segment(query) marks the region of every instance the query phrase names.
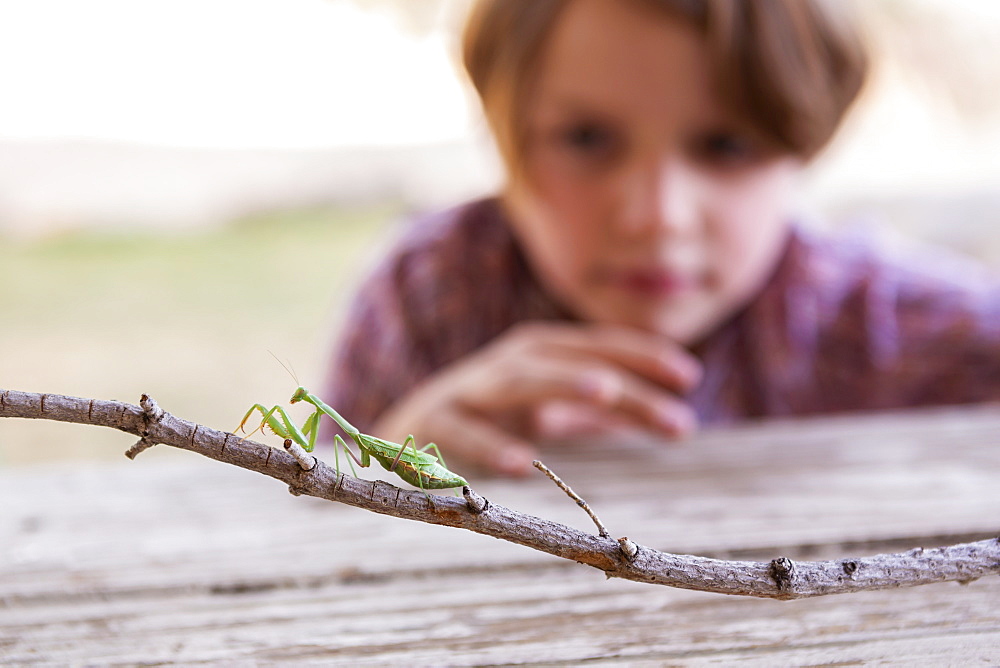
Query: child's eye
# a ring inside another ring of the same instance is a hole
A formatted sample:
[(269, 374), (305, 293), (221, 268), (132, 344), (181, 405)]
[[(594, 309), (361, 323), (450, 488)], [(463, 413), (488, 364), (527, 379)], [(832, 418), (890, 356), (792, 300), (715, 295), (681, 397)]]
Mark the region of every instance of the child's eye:
[(586, 157), (605, 159), (613, 157), (618, 148), (618, 139), (614, 131), (598, 123), (579, 123), (567, 127), (560, 131), (559, 139), (562, 144), (573, 151)]
[(696, 156), (710, 165), (724, 167), (734, 167), (754, 163), (760, 156), (758, 148), (751, 139), (736, 133), (723, 131), (706, 133), (695, 140), (693, 148)]

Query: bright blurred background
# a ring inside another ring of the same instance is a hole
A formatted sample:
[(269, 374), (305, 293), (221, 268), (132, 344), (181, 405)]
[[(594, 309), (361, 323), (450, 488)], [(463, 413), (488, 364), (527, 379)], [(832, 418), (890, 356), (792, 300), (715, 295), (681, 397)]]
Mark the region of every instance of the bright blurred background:
[[(500, 176), (480, 115), (457, 66), (458, 34), (469, 0), (0, 0), (0, 373), (0, 388), (136, 401), (146, 391), (171, 413), (230, 430), (252, 402), (284, 403), (295, 385), (268, 352), (290, 361), (304, 385), (317, 387), (347, 298), (400, 217), (491, 192)], [(861, 4), (879, 61), (870, 88), (836, 143), (818, 160), (802, 198), (804, 208), (827, 226), (860, 219), (880, 221), (903, 234), (949, 246), (1000, 268), (1000, 25), (1000, 4), (989, 0), (867, 0)], [(132, 439), (108, 430), (21, 420), (0, 420), (0, 466), (33, 461), (40, 455), (71, 459), (119, 457)]]

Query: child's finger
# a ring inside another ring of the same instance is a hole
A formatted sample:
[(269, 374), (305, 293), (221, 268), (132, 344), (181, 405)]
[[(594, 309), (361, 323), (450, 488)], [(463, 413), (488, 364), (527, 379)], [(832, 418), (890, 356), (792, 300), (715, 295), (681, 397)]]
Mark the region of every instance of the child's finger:
[(702, 366), (699, 360), (682, 346), (665, 338), (635, 329), (608, 325), (597, 325), (584, 328), (585, 335), (602, 357), (621, 365), (650, 380), (661, 383), (679, 392), (685, 392), (693, 388), (701, 380)]
[(612, 368), (586, 372), (584, 383), (590, 395), (583, 397), (602, 409), (631, 417), (636, 422), (675, 437), (688, 435), (697, 428), (697, 418), (693, 410), (684, 401), (635, 375)]
[(459, 401), (473, 410), (487, 414), (534, 407), (553, 400), (583, 401), (627, 417), (633, 422), (676, 436), (687, 434), (694, 429), (696, 421), (693, 413), (687, 405), (670, 393), (623, 368), (588, 360), (555, 358), (512, 360), (505, 364), (483, 369), (483, 373), (469, 378)]
[(603, 324), (589, 325), (576, 325), (533, 323), (512, 334), (512, 347), (518, 354), (598, 357), (609, 362), (622, 366), (636, 374), (679, 393), (692, 389), (701, 379), (701, 363), (695, 356), (681, 346), (660, 336), (627, 327)]
[(576, 401), (552, 401), (538, 407), (534, 412), (530, 426), (532, 434), (542, 439), (560, 441), (581, 436), (605, 435), (635, 428), (634, 422), (623, 418), (615, 412), (597, 408), (593, 404)]

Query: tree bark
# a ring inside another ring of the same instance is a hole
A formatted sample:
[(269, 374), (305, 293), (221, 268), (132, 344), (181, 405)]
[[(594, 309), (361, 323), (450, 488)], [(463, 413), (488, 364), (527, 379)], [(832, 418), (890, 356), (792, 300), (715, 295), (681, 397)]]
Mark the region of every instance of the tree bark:
[(916, 548), (907, 552), (833, 561), (796, 562), (784, 557), (767, 562), (732, 561), (666, 553), (619, 538), (591, 534), (489, 502), (466, 486), (463, 499), (445, 496), (429, 497), (419, 490), (405, 490), (382, 481), (366, 481), (340, 473), (304, 452), (293, 454), (172, 416), (144, 394), (141, 405), (47, 394), (0, 390), (0, 417), (33, 418), (105, 426), (136, 435), (140, 439), (126, 454), (131, 458), (152, 445), (160, 443), (187, 450), (275, 478), (287, 484), (293, 494), (314, 496), (401, 518), (461, 528), (516, 543), (602, 570), (607, 576), (702, 591), (786, 600), (808, 597), (952, 581), (969, 582), (983, 576), (1000, 574), (1000, 538), (931, 549)]

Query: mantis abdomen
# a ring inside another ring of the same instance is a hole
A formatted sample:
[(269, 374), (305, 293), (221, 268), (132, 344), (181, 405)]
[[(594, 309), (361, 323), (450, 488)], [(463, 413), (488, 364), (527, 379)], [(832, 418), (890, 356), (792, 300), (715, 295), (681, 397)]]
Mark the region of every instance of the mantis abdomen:
[(395, 458), (372, 451), (369, 453), (387, 470), (396, 474), (405, 481), (410, 484), (423, 489), (445, 489), (459, 487), (467, 484), (463, 477), (458, 476), (439, 464), (435, 463), (415, 465), (403, 459), (396, 461), (394, 470), (392, 466)]

